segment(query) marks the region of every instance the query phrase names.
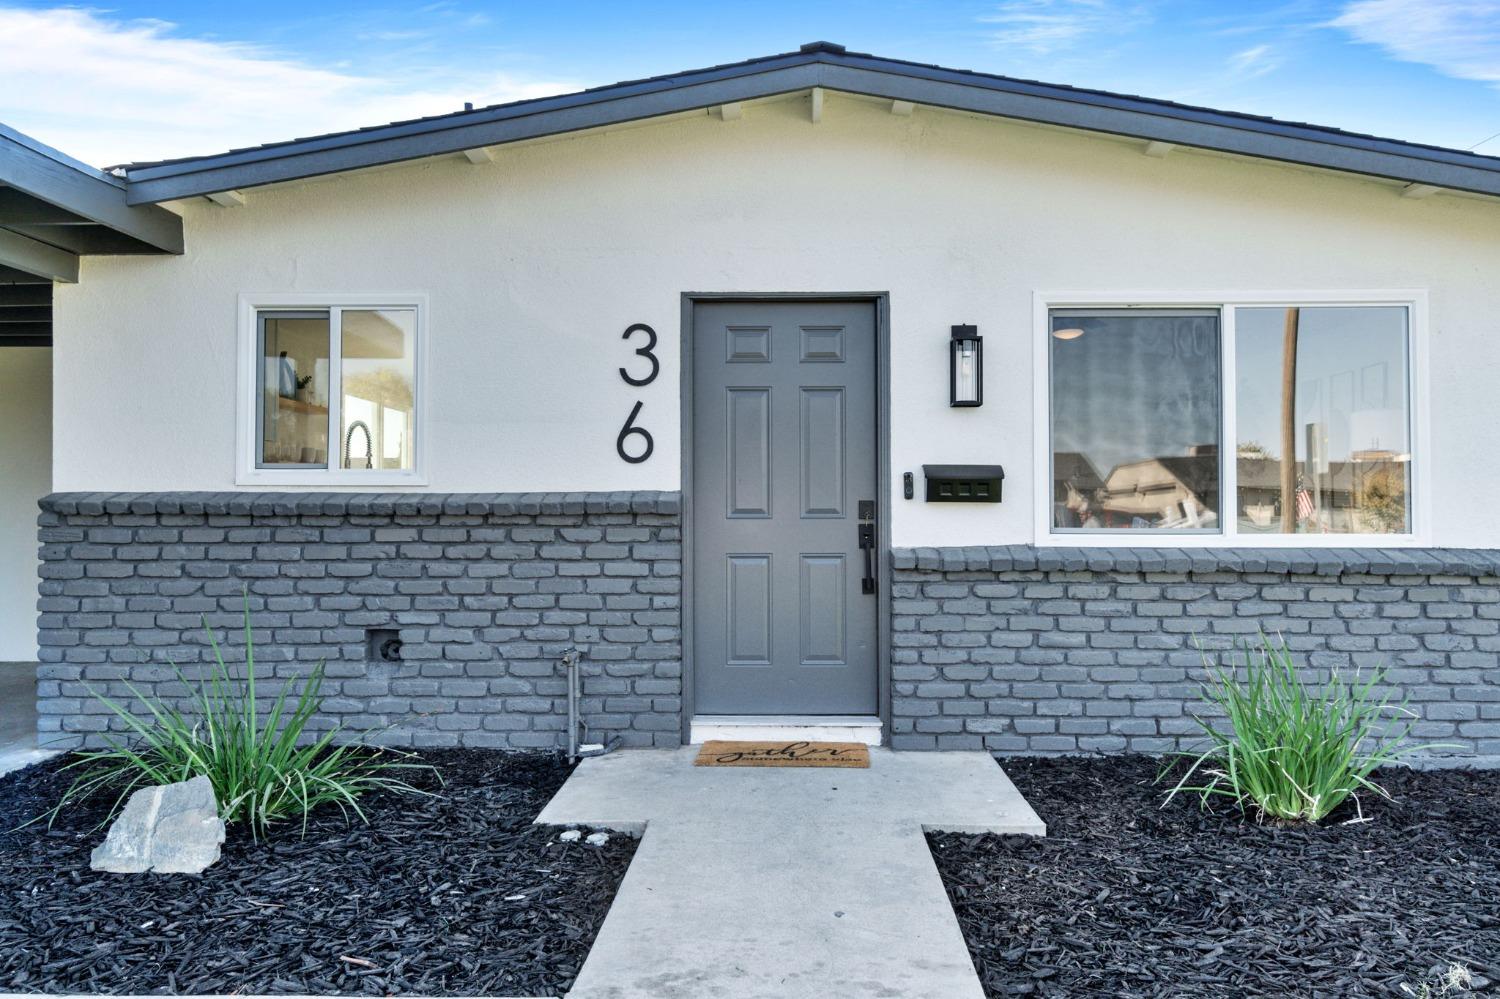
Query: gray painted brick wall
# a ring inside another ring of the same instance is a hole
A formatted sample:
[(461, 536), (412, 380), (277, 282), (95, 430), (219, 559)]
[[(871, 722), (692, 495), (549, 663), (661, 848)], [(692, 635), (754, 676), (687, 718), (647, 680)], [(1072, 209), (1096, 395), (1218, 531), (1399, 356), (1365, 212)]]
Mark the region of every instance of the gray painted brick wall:
[[(248, 590), (262, 675), (297, 677), (320, 658), (328, 663), (324, 725), (386, 729), (381, 740), (403, 745), (561, 746), (565, 735), (565, 682), (557, 657), (570, 644), (588, 649), (584, 710), (590, 723), (634, 746), (673, 746), (680, 740), (682, 703), (680, 494), (640, 492), (596, 494), (57, 494), (41, 501), (39, 729), (44, 744), (74, 747), (119, 724), (87, 689), (127, 698), (126, 683), (181, 697), (170, 661), (192, 674), (210, 655), (199, 618), (205, 615), (234, 659), (243, 659), (242, 592)], [(904, 749), (983, 748), (999, 753), (1160, 752), (1192, 745), (1204, 654), (1217, 658), (1260, 630), (1282, 634), (1312, 673), (1388, 664), (1392, 682), (1418, 715), (1417, 738), (1456, 744), (1448, 753), (1500, 761), (1500, 552), (1448, 550), (1101, 550), (1017, 546), (894, 550), (891, 744)], [(397, 628), (405, 644), (400, 663), (368, 662), (367, 628)]]
[[(41, 500), (39, 736), (43, 744), (67, 748), (99, 741), (98, 732), (124, 727), (88, 690), (128, 700), (127, 682), (173, 699), (185, 693), (170, 664), (176, 661), (190, 678), (211, 655), (201, 620), (206, 617), (232, 660), (243, 661), (243, 593), (249, 595), (259, 676), (300, 677), (319, 660), (327, 662), (323, 726), (384, 730), (378, 741), (406, 746), (560, 747), (565, 741), (566, 687), (558, 656), (569, 645), (586, 649), (583, 713), (591, 724), (633, 746), (674, 746), (680, 742), (682, 691), (680, 494), (632, 491), (626, 493), (448, 495), (222, 493), (56, 494)], [(368, 628), (396, 628), (404, 644), (399, 663), (368, 662)]]
[(1500, 552), (1458, 550), (1151, 550), (1046, 549), (1019, 547), (898, 549), (894, 552), (892, 744), (905, 749), (985, 748), (998, 753), (1165, 752), (1195, 744), (1204, 654), (1218, 661), (1240, 640), (1255, 640), (1259, 631), (1281, 634), (1315, 677), (1335, 668), (1390, 666), (1390, 683), (1416, 713), (1415, 738), (1458, 745), (1442, 754), (1500, 759)]

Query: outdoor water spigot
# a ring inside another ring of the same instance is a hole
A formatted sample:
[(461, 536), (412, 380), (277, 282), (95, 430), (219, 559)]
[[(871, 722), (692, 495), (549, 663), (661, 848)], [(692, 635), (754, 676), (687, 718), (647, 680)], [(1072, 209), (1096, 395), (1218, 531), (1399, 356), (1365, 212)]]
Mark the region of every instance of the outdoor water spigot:
[(621, 737), (616, 735), (599, 742), (588, 741), (589, 727), (582, 717), (581, 708), (582, 688), (581, 665), (585, 650), (569, 646), (558, 656), (566, 672), (568, 717), (567, 726), (567, 757), (570, 762), (575, 762), (583, 758), (602, 755), (617, 747), (621, 741)]

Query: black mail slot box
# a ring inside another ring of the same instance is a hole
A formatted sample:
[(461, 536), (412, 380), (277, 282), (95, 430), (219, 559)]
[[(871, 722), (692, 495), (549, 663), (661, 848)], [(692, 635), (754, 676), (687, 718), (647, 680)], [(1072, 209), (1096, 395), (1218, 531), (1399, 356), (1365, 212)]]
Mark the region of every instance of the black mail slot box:
[(1000, 503), (1004, 471), (1000, 465), (924, 465), (923, 469), (926, 482), (926, 502), (957, 502)]

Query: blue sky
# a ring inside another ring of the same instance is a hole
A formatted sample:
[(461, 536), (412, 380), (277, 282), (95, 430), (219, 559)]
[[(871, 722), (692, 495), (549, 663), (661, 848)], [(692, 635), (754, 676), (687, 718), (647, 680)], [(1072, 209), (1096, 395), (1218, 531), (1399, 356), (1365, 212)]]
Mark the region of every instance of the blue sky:
[(892, 0), (729, 3), (488, 3), (446, 0), (423, 5), (265, 1), (245, 5), (121, 0), (107, 7), (0, 1), (0, 120), (95, 165), (199, 153), (458, 109), (465, 100), (482, 105), (785, 51), (821, 38), (882, 55), (1232, 109), (1500, 155), (1500, 0), (1347, 0), (1222, 3), (1167, 0), (1008, 0), (950, 3)]

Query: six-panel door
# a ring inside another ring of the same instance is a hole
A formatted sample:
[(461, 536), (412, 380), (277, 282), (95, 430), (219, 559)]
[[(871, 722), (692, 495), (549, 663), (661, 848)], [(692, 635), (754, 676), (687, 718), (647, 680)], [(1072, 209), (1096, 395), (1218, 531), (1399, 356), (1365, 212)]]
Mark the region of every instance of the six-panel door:
[[(877, 594), (865, 592), (866, 554), (859, 546), (859, 501), (877, 499), (875, 311), (869, 302), (699, 302), (693, 313), (693, 665), (697, 714), (876, 714), (877, 706), (876, 639)], [(872, 573), (879, 552), (868, 553)]]

